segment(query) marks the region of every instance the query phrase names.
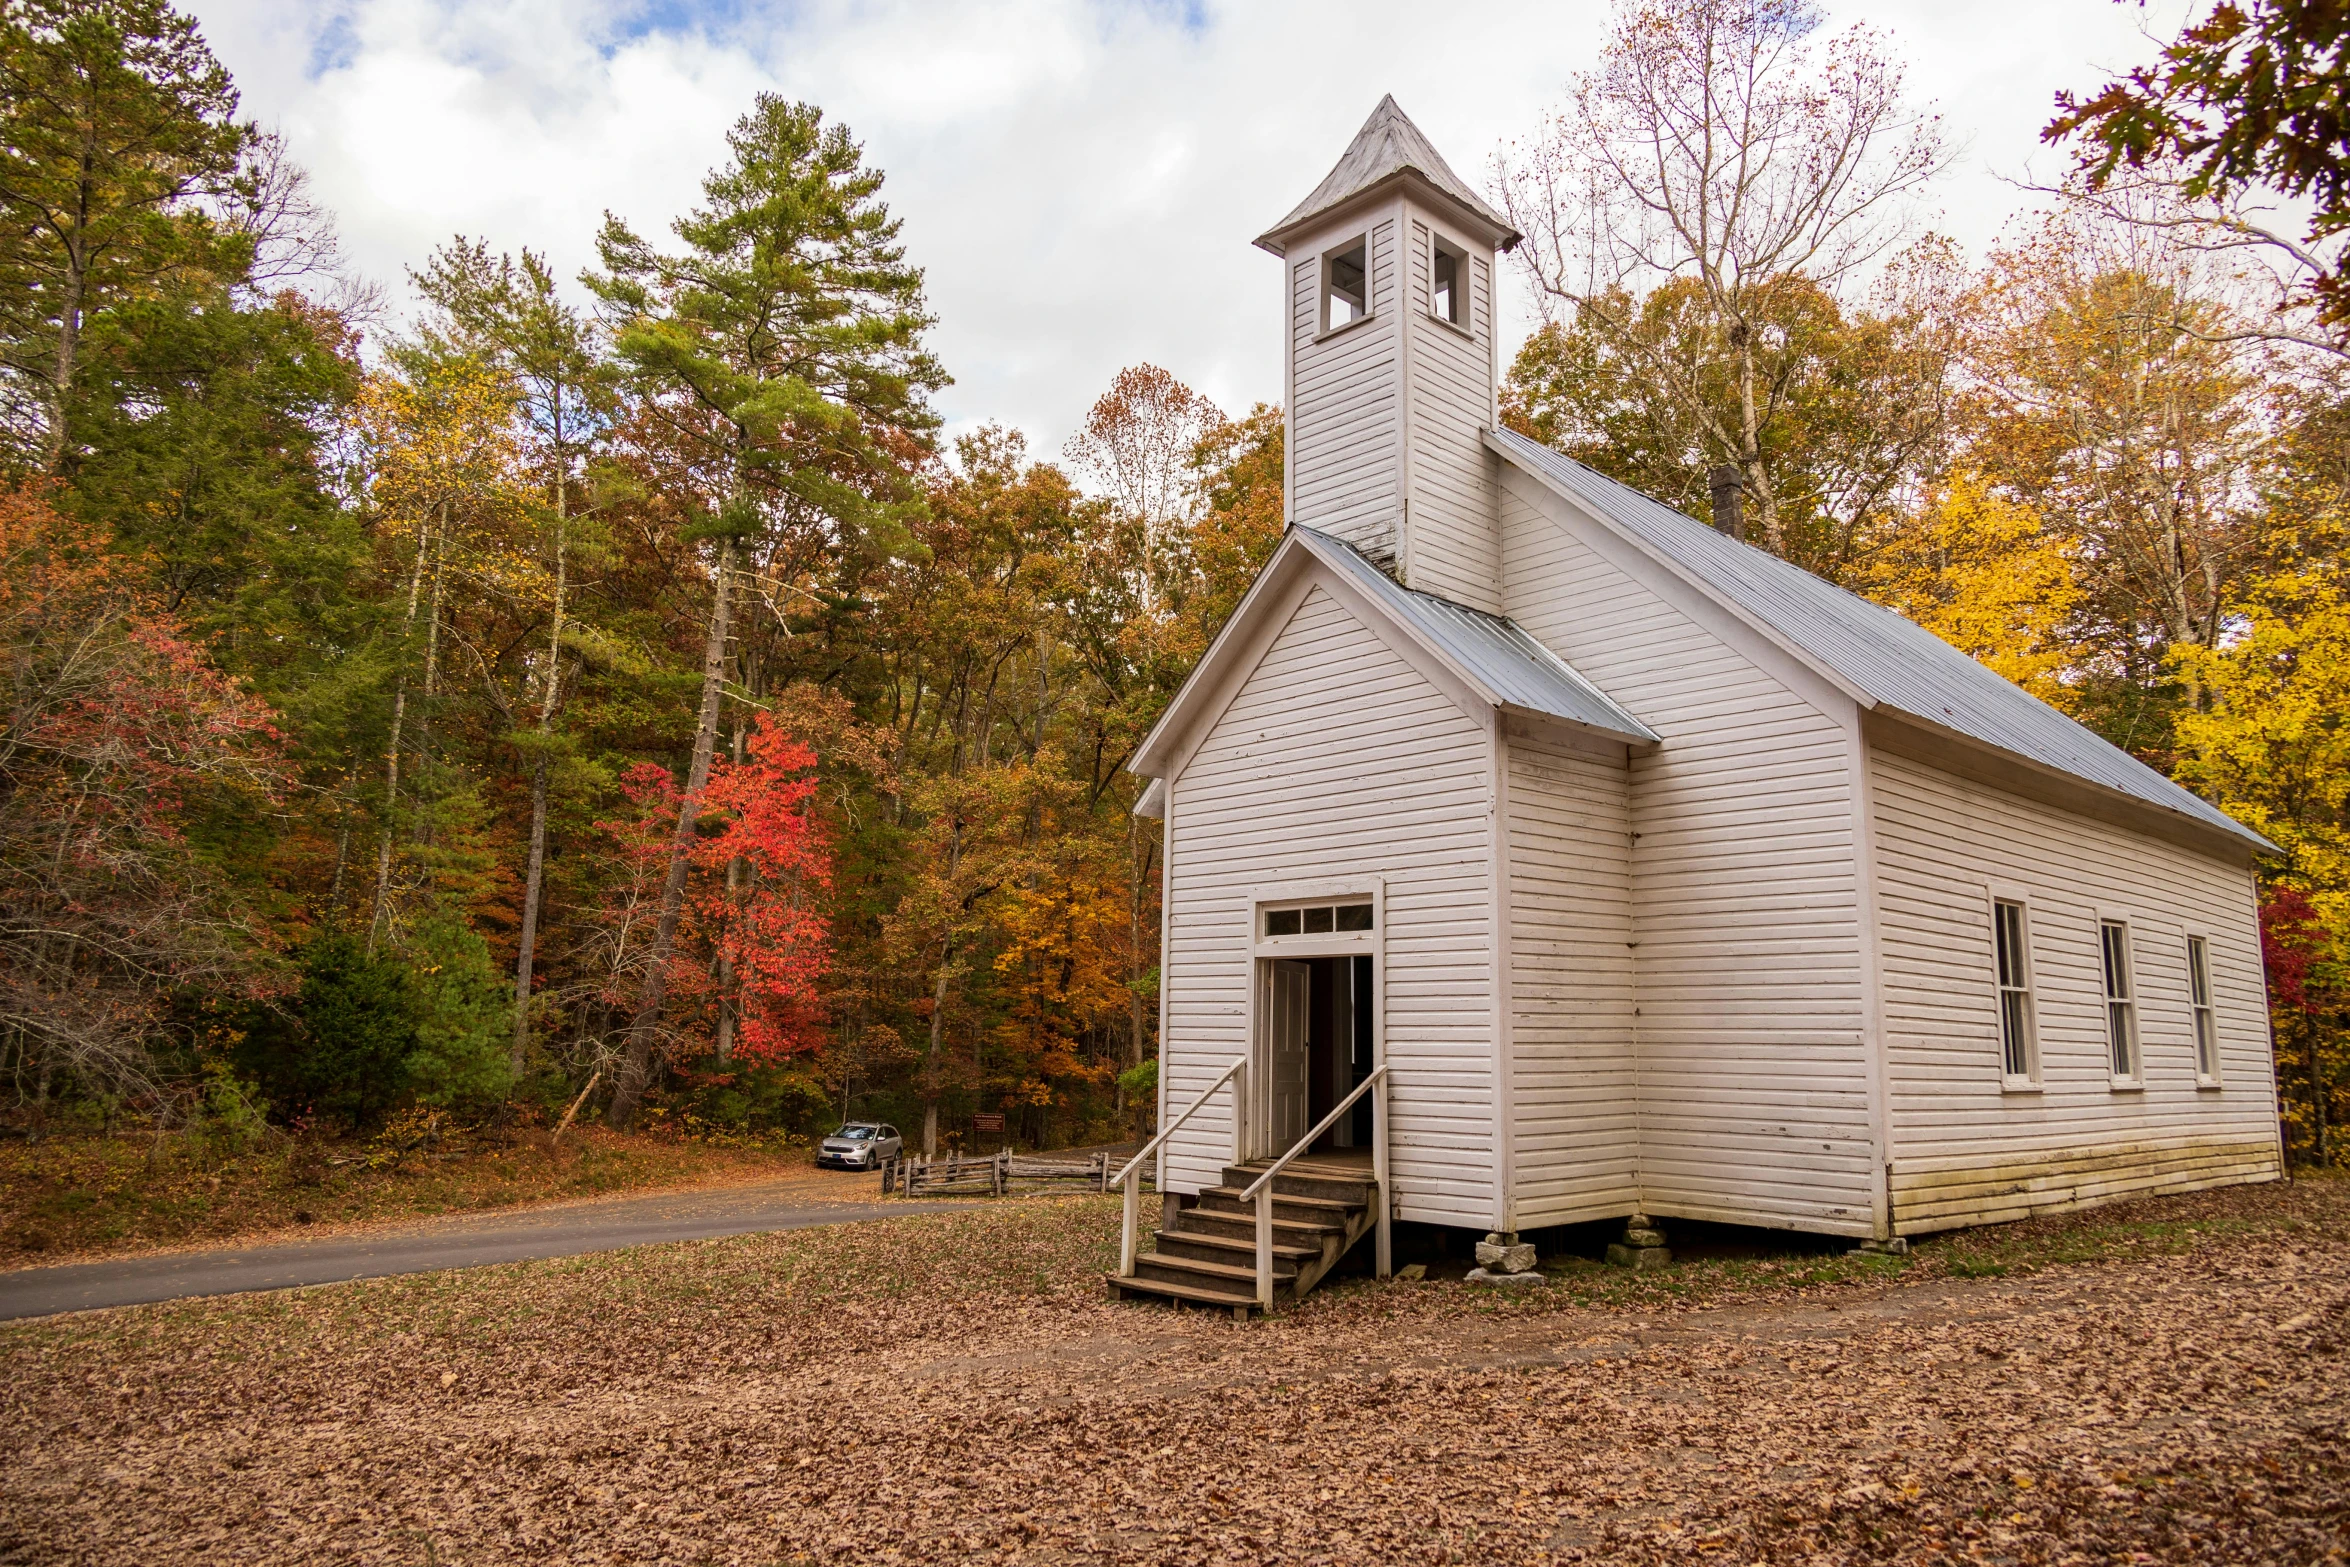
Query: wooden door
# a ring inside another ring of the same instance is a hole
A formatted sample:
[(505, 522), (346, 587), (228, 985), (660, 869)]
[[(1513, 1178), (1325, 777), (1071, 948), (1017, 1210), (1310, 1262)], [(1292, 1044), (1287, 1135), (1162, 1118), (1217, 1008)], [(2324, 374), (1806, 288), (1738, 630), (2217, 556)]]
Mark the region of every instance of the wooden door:
[(1266, 1144), (1259, 1153), (1276, 1158), (1296, 1143), (1310, 1127), (1308, 1030), (1312, 972), (1311, 963), (1294, 960), (1268, 961), (1265, 1048), (1267, 1119)]

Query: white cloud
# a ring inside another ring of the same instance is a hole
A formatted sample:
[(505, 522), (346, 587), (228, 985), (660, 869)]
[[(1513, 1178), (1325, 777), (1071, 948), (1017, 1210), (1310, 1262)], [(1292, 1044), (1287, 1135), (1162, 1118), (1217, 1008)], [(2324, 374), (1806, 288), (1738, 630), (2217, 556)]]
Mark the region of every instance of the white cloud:
[[(1050, 454), (1122, 364), (1160, 362), (1234, 410), (1279, 394), (1278, 266), (1248, 243), (1318, 181), (1383, 92), (1392, 92), (1465, 177), (1477, 183), (1501, 143), (1528, 132), (1569, 73), (1590, 60), (1607, 14), (1600, 3), (1441, 6), (1360, 0), (1350, 6), (1009, 0), (993, 5), (836, 0), (561, 4), (554, 0), (199, 0), (194, 9), (256, 116), (281, 127), (341, 220), (348, 251), (361, 268), (392, 285), (454, 231), (549, 253), (566, 274), (591, 262), (593, 231), (607, 208), (651, 235), (692, 204), (733, 120), (763, 88), (810, 100), (852, 127), (880, 167), (941, 321), (935, 345), (958, 380), (942, 401), (954, 425), (1010, 421)], [(2186, 7), (2173, 0), (2138, 9), (2091, 0), (1849, 1), (1831, 14), (1884, 26), (1968, 152), (1940, 190), (1939, 224), (1978, 250), (2023, 198), (2000, 178), (2057, 166), (2036, 144), (2055, 89), (2087, 87), (2153, 51), (2138, 29), (2173, 35)]]

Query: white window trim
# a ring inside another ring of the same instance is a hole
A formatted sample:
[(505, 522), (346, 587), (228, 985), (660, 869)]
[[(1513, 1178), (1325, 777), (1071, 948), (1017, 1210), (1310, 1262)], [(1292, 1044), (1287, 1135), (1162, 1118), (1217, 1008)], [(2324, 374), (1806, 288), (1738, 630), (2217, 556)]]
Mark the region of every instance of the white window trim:
[[(1986, 887), (1985, 910), (1990, 923), (1992, 990), (1994, 1006), (1994, 1044), (2003, 1093), (2036, 1094), (2043, 1091), (2042, 1060), (2037, 1024), (2037, 967), (2032, 950), (2033, 924), (2032, 901), (2021, 889), (1994, 886)], [(1999, 905), (2012, 904), (2018, 907), (2021, 940), (2024, 1049), (2028, 1071), (2020, 1076), (2007, 1072), (2004, 1012), (2005, 985), (2001, 982), (1998, 963)]]
[[(2212, 979), (2211, 955), (2213, 944), (2207, 931), (2189, 927), (2183, 933), (2182, 949), (2186, 968), (2191, 1050), (2196, 1084), (2199, 1089), (2218, 1089), (2222, 1087), (2220, 1041), (2217, 1019), (2216, 989)], [(2209, 1022), (2211, 1032), (2210, 1071), (2205, 1071), (2198, 1022), (2206, 1018)], [(2195, 952), (2199, 943), (2203, 956), (2202, 975), (2204, 999), (2200, 1005), (2195, 1000)]]
[[(1367, 229), (1324, 248), (1317, 264), (1317, 330), (1313, 341), (1317, 343), (1378, 320), (1375, 266), (1370, 233)], [(1364, 259), (1364, 313), (1353, 320), (1335, 325), (1331, 323), (1331, 288), (1330, 269), (1333, 258), (1360, 246)]]
[[(1261, 957), (1297, 957), (1334, 956), (1368, 953), (1378, 957), (1385, 930), (1384, 886), (1376, 877), (1309, 883), (1296, 883), (1250, 889), (1251, 955)], [(1265, 916), (1269, 911), (1290, 907), (1308, 907), (1366, 901), (1373, 906), (1373, 929), (1361, 932), (1301, 933), (1297, 935), (1271, 936), (1264, 934)]]
[[(1468, 246), (1444, 234), (1431, 225), (1426, 260), (1430, 285), (1424, 313), (1429, 320), (1461, 335), (1472, 342), (1476, 340), (1474, 321), (1475, 304), (1473, 274)], [(1434, 278), (1436, 254), (1440, 247), (1456, 257), (1456, 290), (1464, 320), (1456, 322), (1434, 309)]]
[[(2135, 973), (2138, 941), (2135, 924), (2126, 914), (2101, 910), (2097, 918), (2095, 959), (2102, 1029), (2106, 1042), (2106, 1061), (2111, 1089), (2118, 1092), (2143, 1091), (2145, 1078), (2144, 1035), (2141, 999)], [(2112, 1019), (2113, 998), (2108, 995), (2105, 979), (2104, 932), (2109, 925), (2122, 931), (2121, 958), (2122, 1004), (2127, 1005), (2131, 1072), (2126, 1074), (2114, 1071)]]

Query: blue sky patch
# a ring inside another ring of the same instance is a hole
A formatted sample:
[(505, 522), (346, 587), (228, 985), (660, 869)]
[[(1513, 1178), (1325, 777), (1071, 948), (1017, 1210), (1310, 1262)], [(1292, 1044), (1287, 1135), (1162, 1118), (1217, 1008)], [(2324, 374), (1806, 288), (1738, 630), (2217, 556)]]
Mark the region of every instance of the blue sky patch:
[(361, 46), (359, 36), (348, 12), (339, 9), (329, 16), (313, 36), (305, 71), (309, 78), (315, 80), (328, 74), (350, 68), (355, 62)]

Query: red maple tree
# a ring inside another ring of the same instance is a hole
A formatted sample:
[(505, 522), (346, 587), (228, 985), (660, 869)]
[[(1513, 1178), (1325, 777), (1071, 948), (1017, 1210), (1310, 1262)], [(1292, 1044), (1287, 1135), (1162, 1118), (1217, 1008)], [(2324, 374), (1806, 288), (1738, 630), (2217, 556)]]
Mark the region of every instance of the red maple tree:
[[(739, 1023), (732, 1053), (750, 1061), (773, 1062), (819, 1048), (823, 1016), (820, 983), (830, 964), (830, 924), (824, 907), (833, 868), (831, 836), (815, 808), (815, 752), (762, 713), (756, 718), (743, 761), (718, 760), (701, 802), (700, 824), (680, 935), (670, 955), (666, 989), (672, 1050), (712, 1020), (719, 1006), (732, 1006)], [(636, 975), (653, 950), (649, 941), (679, 802), (678, 784), (668, 769), (649, 763), (632, 766), (620, 784), (631, 813), (598, 824), (619, 850), (627, 871), (610, 886), (600, 918), (607, 946), (605, 999), (622, 1006), (641, 989)]]

